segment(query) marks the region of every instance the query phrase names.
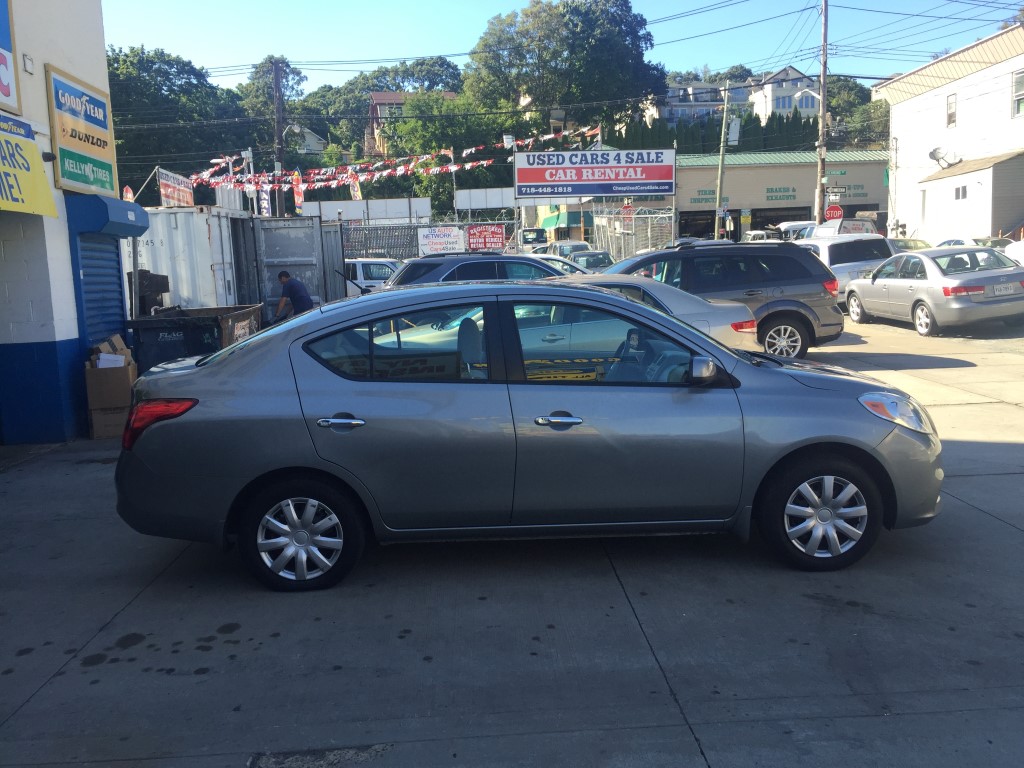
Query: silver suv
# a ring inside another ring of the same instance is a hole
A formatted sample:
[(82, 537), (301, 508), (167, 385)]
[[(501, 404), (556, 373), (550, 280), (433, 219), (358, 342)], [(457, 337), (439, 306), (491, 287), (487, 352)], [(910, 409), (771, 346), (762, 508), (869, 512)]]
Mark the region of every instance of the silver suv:
[(690, 246), (638, 256), (618, 262), (605, 270), (605, 274), (643, 274), (704, 298), (734, 300), (748, 305), (757, 322), (758, 339), (767, 353), (787, 357), (803, 358), (809, 347), (837, 339), (843, 331), (843, 315), (838, 306), (838, 278), (808, 250), (792, 242), (768, 241), (759, 243), (738, 243), (712, 248)]

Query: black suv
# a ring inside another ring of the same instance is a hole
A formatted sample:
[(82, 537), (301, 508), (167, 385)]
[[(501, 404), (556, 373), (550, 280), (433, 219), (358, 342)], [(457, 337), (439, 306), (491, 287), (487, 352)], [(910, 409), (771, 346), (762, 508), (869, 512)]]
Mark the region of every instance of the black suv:
[(564, 273), (534, 257), (523, 255), (508, 255), (495, 252), (462, 252), (422, 257), (409, 260), (384, 283), (384, 287), (424, 283), (489, 280), (531, 280), (563, 275)]
[(757, 322), (759, 341), (767, 353), (788, 357), (803, 358), (809, 348), (838, 338), (843, 330), (843, 315), (838, 306), (838, 279), (813, 253), (792, 242), (767, 241), (759, 243), (739, 243), (711, 248), (691, 245), (634, 257), (616, 263), (606, 270), (605, 274), (643, 274), (704, 298), (733, 300), (748, 305)]

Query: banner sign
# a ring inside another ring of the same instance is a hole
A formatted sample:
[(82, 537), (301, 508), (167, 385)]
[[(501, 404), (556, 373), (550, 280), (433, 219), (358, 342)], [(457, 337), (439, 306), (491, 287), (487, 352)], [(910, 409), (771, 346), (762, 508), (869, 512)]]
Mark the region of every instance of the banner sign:
[(272, 215), (270, 190), (269, 188), (265, 189), (262, 188), (258, 190), (258, 201), (259, 215), (268, 217)]
[(15, 48), (13, 21), (12, 0), (0, 0), (0, 108), (15, 114), (21, 114), (20, 93), (18, 83), (18, 69)]
[(438, 226), (434, 227), (418, 227), (418, 239), (420, 255), (425, 256), (443, 253), (458, 252), (466, 250), (463, 229), (453, 226)]
[(301, 180), (301, 175), (298, 170), (295, 170), (293, 178), (293, 188), (295, 211), (296, 215), (302, 215), (303, 211), (304, 197)]
[(119, 194), (116, 172), (116, 162), (109, 96), (50, 65), (45, 65), (53, 150), (58, 159), (54, 166), (56, 186), (78, 192), (100, 194), (118, 198)]
[(516, 152), (514, 158), (515, 192), (516, 198), (590, 196), (675, 195), (675, 150), (602, 150), (598, 151), (570, 151)]
[(466, 233), (468, 250), (473, 251), (485, 250), (501, 252), (505, 246), (505, 229), (503, 224), (491, 224), (481, 225), (471, 225), (466, 228)]
[(194, 207), (193, 184), (188, 178), (157, 167), (157, 175), (162, 207)]
[(40, 152), (30, 125), (12, 118), (0, 116), (0, 210), (15, 211), (56, 217), (57, 215), (51, 186), (45, 172)]

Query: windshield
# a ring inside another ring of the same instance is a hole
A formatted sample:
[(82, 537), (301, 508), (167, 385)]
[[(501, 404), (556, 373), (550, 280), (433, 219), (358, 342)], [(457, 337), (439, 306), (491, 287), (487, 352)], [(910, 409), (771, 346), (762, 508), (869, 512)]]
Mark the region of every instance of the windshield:
[(387, 281), (387, 285), (404, 285), (413, 283), (418, 281), (427, 275), (436, 268), (436, 263), (408, 262)]
[[(239, 352), (244, 349), (261, 347), (268, 341), (275, 336), (305, 322), (307, 313), (294, 316), (283, 322), (272, 325), (258, 332), (227, 347), (200, 359), (196, 364), (200, 367), (210, 365)], [(351, 299), (346, 298), (338, 301), (346, 301)]]

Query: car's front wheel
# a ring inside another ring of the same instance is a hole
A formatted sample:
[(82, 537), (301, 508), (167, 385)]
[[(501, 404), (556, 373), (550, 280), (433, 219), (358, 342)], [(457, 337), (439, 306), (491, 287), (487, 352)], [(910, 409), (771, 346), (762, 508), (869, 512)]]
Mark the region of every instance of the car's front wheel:
[(923, 303), (919, 303), (914, 307), (913, 314), (913, 323), (918, 333), (923, 336), (932, 336), (938, 333), (939, 327), (934, 318), (929, 307)]
[(777, 319), (769, 322), (763, 330), (762, 343), (765, 352), (779, 357), (802, 358), (806, 355), (810, 342), (809, 333), (801, 322), (787, 319)]
[(864, 323), (869, 321), (870, 317), (864, 309), (858, 294), (852, 293), (847, 298), (847, 307), (850, 320), (855, 323)]
[(881, 495), (874, 480), (856, 465), (842, 457), (825, 455), (796, 462), (767, 479), (769, 485), (759, 504), (758, 519), (762, 533), (772, 546), (786, 561), (800, 569), (812, 571), (836, 570), (854, 563), (866, 554), (877, 538), (881, 529), (883, 510)]
[(314, 477), (280, 482), (267, 487), (250, 499), (243, 513), (239, 534), (239, 546), (243, 559), (254, 574), (270, 588), (285, 591), (304, 591), (330, 587), (337, 583), (355, 566), (363, 550), (366, 534), (362, 519), (350, 499), (328, 483)]

